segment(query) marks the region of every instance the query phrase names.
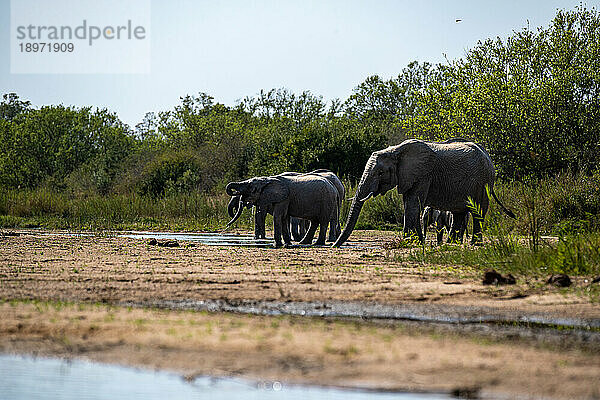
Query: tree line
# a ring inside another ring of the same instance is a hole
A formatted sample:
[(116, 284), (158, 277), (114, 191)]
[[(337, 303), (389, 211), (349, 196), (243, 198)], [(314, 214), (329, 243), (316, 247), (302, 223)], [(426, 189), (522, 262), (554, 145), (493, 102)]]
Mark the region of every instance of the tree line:
[(172, 110), (149, 114), (136, 127), (129, 127), (109, 110), (57, 105), (37, 107), (13, 93), (4, 94), (0, 107), (0, 188), (36, 188), (41, 186), (78, 195), (120, 193), (160, 196), (197, 190), (207, 192), (221, 189), (227, 181), (258, 175), (327, 168), (353, 182), (360, 178), (364, 164), (372, 152), (410, 137), (438, 140), (461, 136), (481, 143), (491, 155), (501, 180), (516, 180), (554, 175), (565, 171), (592, 173), (599, 167), (600, 155), (600, 13), (581, 6), (571, 10), (559, 10), (549, 26), (536, 29), (526, 27), (507, 38), (482, 40), (462, 58), (439, 64), (412, 62), (395, 77), (387, 80), (374, 74), (357, 86), (345, 101), (328, 101), (307, 91), (297, 94), (284, 89), (262, 91), (231, 106), (224, 105), (205, 93), (184, 96)]

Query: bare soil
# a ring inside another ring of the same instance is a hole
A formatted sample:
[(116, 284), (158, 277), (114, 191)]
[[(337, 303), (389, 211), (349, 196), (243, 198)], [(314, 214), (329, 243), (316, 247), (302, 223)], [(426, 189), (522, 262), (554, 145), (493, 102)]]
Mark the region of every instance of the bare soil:
[(439, 305), (484, 306), (517, 314), (542, 313), (558, 317), (600, 319), (600, 307), (584, 294), (587, 283), (583, 277), (574, 278), (575, 289), (566, 290), (543, 284), (547, 277), (517, 277), (517, 285), (491, 286), (482, 284), (483, 270), (453, 266), (442, 267), (397, 262), (393, 252), (381, 247), (395, 235), (388, 232), (358, 232), (353, 238), (365, 246), (358, 248), (317, 248), (279, 249), (236, 247), (190, 246), (185, 242), (174, 248), (150, 246), (146, 241), (106, 236), (80, 236), (48, 235), (26, 230), (19, 236), (0, 236), (0, 300), (0, 351), (87, 358), (103, 361), (174, 370), (190, 376), (197, 374), (229, 375), (317, 384), (415, 390), (475, 390), (482, 396), (573, 398), (600, 398), (600, 348), (591, 347), (455, 332), (423, 326), (297, 317), (274, 317), (120, 307), (123, 302), (152, 303), (162, 300), (205, 300), (350, 301), (401, 304), (413, 302)]

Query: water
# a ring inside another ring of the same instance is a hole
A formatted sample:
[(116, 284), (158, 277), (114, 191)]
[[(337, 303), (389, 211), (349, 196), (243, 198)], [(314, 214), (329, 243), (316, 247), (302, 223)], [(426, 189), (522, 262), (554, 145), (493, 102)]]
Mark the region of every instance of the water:
[[(260, 247), (274, 247), (273, 243), (273, 239), (254, 239), (253, 235), (243, 235), (219, 233), (192, 233), (137, 231), (132, 231), (128, 232), (115, 234), (119, 237), (125, 237), (135, 239), (149, 239), (154, 238), (158, 240), (171, 240), (197, 242), (205, 245), (218, 246), (237, 246)], [(367, 248), (366, 243), (354, 242), (346, 242), (342, 247), (356, 247)], [(309, 248), (314, 246), (308, 245), (304, 245), (294, 244), (290, 247), (297, 248)], [(333, 243), (328, 243), (323, 247), (330, 247)]]
[[(134, 239), (149, 239), (154, 238), (158, 240), (172, 240), (193, 242), (211, 246), (236, 246), (251, 247), (274, 248), (274, 243), (273, 239), (254, 239), (253, 235), (246, 235), (219, 233), (203, 233), (169, 232), (136, 231), (129, 231), (125, 232), (114, 232), (110, 234), (119, 237), (124, 237)], [(94, 233), (82, 232), (35, 232), (39, 235), (56, 236), (87, 237), (96, 235)], [(372, 244), (348, 241), (341, 246), (344, 248), (360, 248), (365, 249), (379, 247)], [(290, 247), (294, 248), (330, 247), (333, 242), (329, 242), (324, 246), (300, 245), (296, 243)]]
[(48, 399), (77, 400), (109, 399), (113, 400), (126, 399), (160, 400), (165, 399), (206, 399), (217, 400), (240, 399), (290, 400), (299, 399), (363, 400), (372, 399), (424, 400), (451, 399), (445, 394), (420, 394), (341, 389), (291, 385), (278, 382), (255, 382), (238, 379), (224, 379), (209, 377), (199, 377), (189, 382), (174, 373), (150, 371), (78, 360), (69, 360), (45, 358), (38, 358), (10, 355), (0, 355), (0, 398), (15, 400), (44, 400)]
[(158, 240), (171, 240), (197, 242), (207, 245), (220, 246), (241, 246), (264, 247), (273, 247), (273, 240), (265, 239), (256, 239), (251, 235), (222, 234), (218, 233), (189, 233), (138, 231), (133, 232), (117, 233), (117, 236), (138, 239), (149, 239), (154, 238)]

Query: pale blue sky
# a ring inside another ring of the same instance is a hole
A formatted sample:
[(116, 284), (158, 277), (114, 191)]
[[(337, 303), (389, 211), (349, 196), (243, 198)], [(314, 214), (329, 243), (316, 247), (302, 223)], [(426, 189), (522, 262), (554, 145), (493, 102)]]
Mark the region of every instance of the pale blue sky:
[[(450, 59), (460, 58), (481, 39), (507, 36), (530, 23), (530, 27), (547, 26), (558, 8), (572, 9), (581, 2), (564, 0), (442, 1), (417, 0), (291, 1), (233, 1), (153, 0), (151, 12), (151, 74), (71, 74), (10, 74), (9, 50), (10, 0), (0, 0), (0, 89), (2, 93), (15, 92), (35, 105), (54, 104), (106, 107), (118, 113), (122, 120), (132, 126), (141, 121), (146, 112), (167, 110), (179, 103), (180, 96), (206, 92), (227, 105), (233, 105), (237, 100), (265, 89), (285, 87), (295, 92), (308, 90), (329, 100), (334, 98), (347, 99), (354, 87), (370, 75), (377, 74), (385, 78), (396, 76), (410, 61), (444, 62), (443, 53)], [(598, 7), (599, 1), (586, 1), (587, 7)]]

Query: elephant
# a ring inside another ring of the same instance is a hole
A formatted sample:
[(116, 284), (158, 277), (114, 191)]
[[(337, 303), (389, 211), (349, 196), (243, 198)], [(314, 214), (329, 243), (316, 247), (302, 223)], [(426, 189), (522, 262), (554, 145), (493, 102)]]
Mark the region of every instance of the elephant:
[(441, 211), (428, 206), (424, 208), (421, 218), (421, 220), (423, 231), (423, 240), (427, 239), (426, 238), (426, 233), (429, 226), (434, 225), (437, 235), (437, 244), (440, 245), (443, 239), (443, 232), (445, 228), (450, 234), (453, 217), (451, 212), (447, 211)]
[[(340, 180), (332, 171), (325, 169), (318, 169), (304, 174), (295, 172), (285, 172), (276, 176), (289, 176), (312, 175), (317, 175), (325, 178), (329, 180), (338, 192), (339, 199), (338, 210), (341, 209), (342, 202), (345, 197), (345, 188)], [(293, 239), (299, 242), (304, 236), (309, 227), (309, 221), (290, 217), (290, 228)], [(266, 239), (265, 224), (266, 212), (258, 207), (255, 209), (255, 239)], [(228, 206), (228, 215), (232, 218), (236, 215), (240, 200), (240, 196), (232, 196)], [(341, 228), (338, 215), (336, 226), (330, 226), (328, 241), (335, 241), (341, 232)]]
[(384, 194), (395, 186), (402, 196), (404, 209), (403, 233), (405, 237), (414, 235), (423, 243), (423, 236), (420, 221), (421, 210), (427, 206), (440, 210), (452, 212), (453, 218), (450, 234), (450, 241), (462, 240), (464, 234), (466, 217), (469, 212), (469, 197), (480, 207), (481, 216), (473, 219), (473, 231), (472, 244), (482, 239), (482, 222), (489, 205), (488, 191), (504, 212), (511, 218), (516, 218), (514, 213), (506, 208), (499, 200), (494, 192), (495, 170), (490, 156), (481, 145), (461, 138), (456, 138), (441, 142), (433, 142), (415, 139), (408, 139), (399, 144), (373, 153), (367, 162), (351, 205), (346, 225), (333, 246), (339, 247), (347, 240), (354, 228), (363, 205), (370, 197)]
[(230, 225), (239, 218), (242, 209), (246, 204), (260, 208), (273, 215), (275, 247), (282, 247), (282, 237), (286, 245), (290, 245), (289, 218), (293, 217), (310, 220), (310, 226), (300, 244), (311, 244), (317, 228), (320, 227), (319, 235), (315, 245), (325, 245), (328, 224), (334, 227), (338, 224), (339, 208), (340, 201), (338, 192), (332, 183), (327, 179), (315, 174), (302, 174), (295, 176), (286, 175), (255, 177), (241, 182), (230, 182), (226, 187), (227, 194), (231, 196), (240, 196), (240, 206), (237, 213), (228, 225)]

